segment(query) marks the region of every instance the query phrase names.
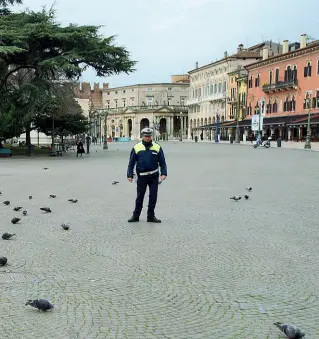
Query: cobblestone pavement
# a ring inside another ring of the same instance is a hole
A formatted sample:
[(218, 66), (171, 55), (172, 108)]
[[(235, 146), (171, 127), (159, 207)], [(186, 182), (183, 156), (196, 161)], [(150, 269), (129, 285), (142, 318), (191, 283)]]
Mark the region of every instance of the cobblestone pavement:
[[(278, 321), (294, 323), (306, 331), (309, 339), (319, 338), (319, 259), (318, 246), (319, 242), (318, 221), (319, 163), (317, 153), (272, 149), (260, 149), (189, 143), (163, 143), (168, 165), (168, 179), (160, 186), (157, 216), (163, 220), (159, 226), (147, 223), (144, 209), (140, 224), (126, 223), (132, 212), (136, 186), (126, 181), (126, 168), (131, 144), (111, 144), (108, 151), (103, 151), (100, 146), (92, 149), (92, 154), (76, 159), (73, 153), (63, 158), (14, 159), (1, 159), (0, 181), (1, 201), (10, 200), (11, 206), (0, 205), (0, 231), (16, 232), (16, 238), (11, 241), (0, 240), (0, 256), (7, 255), (9, 266), (0, 267), (0, 338), (62, 338), (105, 338), (236, 339), (274, 339), (283, 338), (272, 323)], [(41, 313), (24, 305), (27, 299), (47, 298), (56, 306), (52, 312)], [(22, 213), (13, 211), (13, 207), (21, 205), (30, 213), (17, 225), (10, 224), (10, 219)], [(245, 194), (244, 187), (253, 186), (249, 201), (234, 202), (228, 199), (233, 194)], [(61, 222), (70, 222), (71, 231), (63, 231), (60, 227)], [(51, 207), (53, 213), (47, 215), (38, 209), (43, 206)], [(68, 203), (68, 198), (78, 198), (78, 204)], [(121, 181), (117, 186), (110, 183), (114, 180)], [(56, 199), (47, 198), (52, 193), (57, 195)]]

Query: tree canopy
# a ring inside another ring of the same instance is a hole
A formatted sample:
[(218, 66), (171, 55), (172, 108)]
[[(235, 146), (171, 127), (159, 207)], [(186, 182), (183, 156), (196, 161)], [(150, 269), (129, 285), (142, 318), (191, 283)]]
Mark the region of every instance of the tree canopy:
[[(100, 26), (79, 26), (73, 23), (63, 28), (56, 20), (54, 11), (44, 9), (38, 12), (26, 11), (18, 13), (8, 13), (0, 16), (0, 138), (8, 135), (17, 136), (25, 132), (29, 134), (34, 125), (35, 120), (40, 121), (41, 114), (45, 118), (55, 115), (67, 114), (79, 117), (77, 105), (69, 92), (65, 91), (65, 84), (78, 80), (86, 69), (92, 68), (98, 77), (109, 76), (115, 74), (133, 72), (136, 62), (131, 60), (129, 52), (123, 47), (115, 45), (115, 37), (111, 36), (106, 38), (99, 34)], [(0, 7), (22, 2), (21, 0), (0, 0)]]

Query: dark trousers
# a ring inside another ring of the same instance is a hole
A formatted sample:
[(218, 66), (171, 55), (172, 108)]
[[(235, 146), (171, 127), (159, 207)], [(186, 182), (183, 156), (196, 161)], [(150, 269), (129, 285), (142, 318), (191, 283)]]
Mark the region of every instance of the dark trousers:
[(151, 217), (155, 216), (155, 208), (157, 200), (158, 188), (159, 177), (158, 172), (156, 175), (142, 176), (138, 175), (137, 186), (137, 196), (135, 205), (135, 209), (133, 213), (134, 216), (139, 217), (141, 213), (143, 206), (144, 197), (146, 192), (147, 186), (149, 186), (149, 202), (148, 207), (147, 216)]

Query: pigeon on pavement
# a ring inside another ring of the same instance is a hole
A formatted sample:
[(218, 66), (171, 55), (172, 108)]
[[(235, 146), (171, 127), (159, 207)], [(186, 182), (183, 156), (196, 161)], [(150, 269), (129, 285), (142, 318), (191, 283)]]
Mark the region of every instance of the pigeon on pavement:
[(28, 300), (25, 305), (29, 305), (33, 307), (38, 309), (40, 311), (46, 311), (51, 310), (55, 307), (47, 300), (43, 299), (40, 299), (36, 300)]
[(234, 196), (229, 198), (232, 200), (237, 201), (241, 200), (241, 197), (239, 196)]
[(49, 168), (46, 167), (42, 169), (46, 170)]
[(24, 207), (19, 207), (21, 206), (13, 208), (14, 211), (19, 211)]
[(66, 224), (62, 224), (61, 227), (65, 230), (69, 230), (70, 226)]
[(76, 199), (68, 199), (69, 202), (75, 203), (79, 200)]
[(10, 201), (4, 201), (3, 204), (8, 206), (9, 204), (10, 206)]
[(50, 194), (50, 198), (56, 198), (56, 195), (52, 194)]
[(118, 181), (114, 181), (113, 180), (112, 185), (115, 185), (119, 183)]
[(245, 189), (250, 192), (251, 190), (252, 192), (252, 187), (249, 187)]
[(305, 335), (305, 333), (300, 329), (294, 325), (285, 324), (279, 323), (281, 322), (277, 322), (273, 324), (278, 327), (289, 339), (300, 339), (304, 337)]
[(32, 196), (29, 196), (30, 201), (32, 198)]
[(7, 258), (5, 257), (0, 257), (0, 266), (3, 266), (7, 264)]
[(51, 213), (51, 209), (48, 207), (43, 207), (39, 209), (47, 213)]
[(250, 198), (249, 197), (248, 195), (244, 195), (244, 197), (246, 200)]
[(18, 223), (21, 219), (16, 217), (15, 216), (12, 220), (11, 218), (11, 223), (14, 224)]
[(25, 217), (27, 214), (27, 210), (25, 210), (22, 212)]
[(6, 232), (4, 234), (3, 232), (2, 239), (4, 240), (8, 240), (12, 237), (16, 235), (15, 234), (11, 234)]

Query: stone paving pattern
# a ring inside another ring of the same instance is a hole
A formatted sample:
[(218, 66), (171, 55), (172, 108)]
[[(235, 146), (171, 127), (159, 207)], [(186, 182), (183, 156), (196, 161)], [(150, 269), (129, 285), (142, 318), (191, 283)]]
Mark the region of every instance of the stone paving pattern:
[[(7, 255), (10, 266), (0, 267), (0, 338), (82, 338), (105, 338), (236, 339), (277, 339), (283, 337), (272, 324), (276, 321), (295, 323), (307, 332), (307, 338), (314, 339), (319, 337), (319, 259), (318, 246), (319, 242), (318, 221), (319, 163), (317, 153), (282, 149), (257, 149), (227, 145), (170, 142), (163, 145), (168, 165), (168, 179), (159, 187), (159, 201), (156, 215), (163, 220), (161, 225), (146, 224), (145, 208), (139, 224), (128, 224), (127, 219), (131, 216), (137, 186), (126, 181), (126, 173), (129, 151), (133, 144), (111, 144), (107, 152), (97, 145), (90, 154), (77, 159), (72, 152), (64, 158), (0, 159), (0, 184), (0, 233), (6, 231), (16, 233), (16, 238), (11, 241), (0, 240), (0, 256)], [(43, 313), (24, 305), (27, 299), (47, 298), (56, 306), (52, 312)], [(12, 225), (9, 219), (23, 213), (12, 211), (13, 207), (20, 205), (27, 209), (29, 214), (18, 224)], [(244, 187), (253, 186), (250, 200), (237, 202), (229, 200), (230, 195), (245, 194)], [(71, 224), (71, 231), (63, 231), (59, 225), (65, 221)], [(51, 206), (52, 214), (42, 213), (38, 207)], [(67, 202), (68, 198), (76, 198), (80, 201), (76, 204)], [(7, 207), (1, 203), (7, 199), (12, 203)], [(57, 199), (48, 199), (49, 194), (57, 194)], [(119, 185), (110, 185), (113, 180), (121, 181)]]

